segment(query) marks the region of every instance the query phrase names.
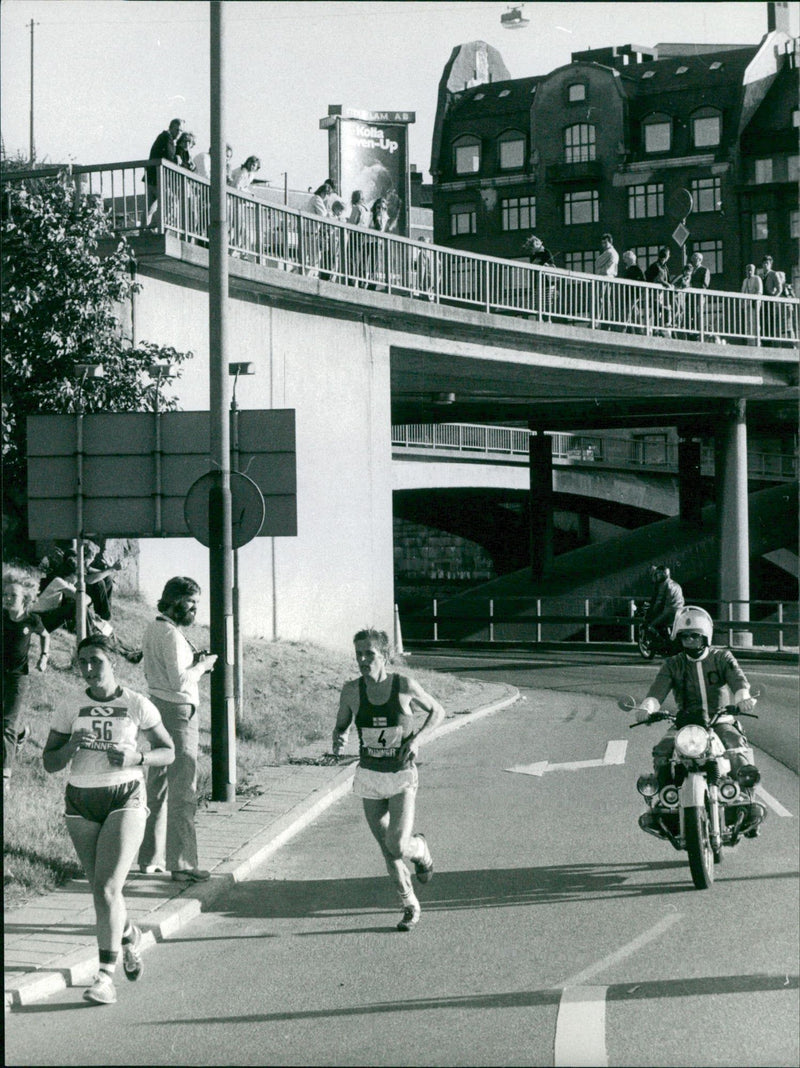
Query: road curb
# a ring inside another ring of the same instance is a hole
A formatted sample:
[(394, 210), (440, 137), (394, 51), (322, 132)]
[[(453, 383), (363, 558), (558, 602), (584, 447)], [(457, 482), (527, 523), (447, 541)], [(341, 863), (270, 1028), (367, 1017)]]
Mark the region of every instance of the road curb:
[[(355, 762), (345, 766), (326, 784), (317, 788), (268, 828), (257, 833), (228, 859), (216, 867), (209, 882), (187, 886), (185, 890), (138, 921), (143, 933), (142, 949), (146, 949), (170, 937), (210, 907), (235, 884), (243, 880), (256, 868), (348, 792), (356, 769)], [(87, 985), (97, 970), (96, 947), (92, 945), (74, 950), (69, 956), (62, 958), (57, 967), (28, 973), (12, 980), (5, 989), (5, 1011), (33, 1004), (72, 986)], [(519, 690), (507, 684), (500, 684), (507, 692), (504, 697), (470, 711), (454, 715), (423, 738), (423, 744), (431, 743), (452, 732), (502, 710), (519, 700)], [(132, 872), (128, 879), (137, 877)]]

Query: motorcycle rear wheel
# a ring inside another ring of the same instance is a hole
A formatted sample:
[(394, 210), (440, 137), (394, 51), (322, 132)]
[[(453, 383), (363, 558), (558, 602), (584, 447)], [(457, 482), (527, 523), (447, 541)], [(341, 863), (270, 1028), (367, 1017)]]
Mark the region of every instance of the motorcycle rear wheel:
[(693, 883), (696, 889), (709, 889), (714, 883), (714, 857), (710, 839), (708, 814), (705, 807), (689, 807), (684, 810), (686, 846)]
[(655, 655), (655, 650), (653, 637), (644, 625), (640, 625), (637, 632), (637, 644), (640, 655), (647, 660), (651, 660)]

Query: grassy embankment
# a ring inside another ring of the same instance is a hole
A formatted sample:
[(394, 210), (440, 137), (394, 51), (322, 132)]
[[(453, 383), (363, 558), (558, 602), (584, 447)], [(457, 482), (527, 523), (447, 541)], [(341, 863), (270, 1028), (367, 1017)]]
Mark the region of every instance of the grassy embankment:
[[(81, 874), (62, 819), (65, 772), (49, 775), (44, 772), (41, 756), (53, 711), (65, 703), (75, 706), (83, 696), (83, 683), (73, 664), (75, 637), (61, 630), (52, 636), (50, 666), (43, 675), (35, 670), (36, 642), (32, 650), (30, 697), (20, 723), (30, 725), (31, 737), (19, 754), (10, 789), (4, 796), (4, 908), (12, 908)], [(342, 683), (356, 674), (354, 658), (310, 645), (262, 640), (245, 642), (243, 714), (237, 728), (237, 793), (247, 794), (259, 767), (287, 762), (315, 742), (329, 739)], [(414, 670), (413, 675), (451, 711), (461, 711), (478, 703), (478, 685), (453, 676)], [(114, 628), (130, 647), (138, 647), (145, 627), (155, 610), (140, 600), (116, 595), (114, 609)], [(199, 792), (203, 800), (209, 797), (211, 769), (207, 682), (202, 683), (201, 742)], [(142, 667), (118, 658), (117, 679), (134, 689), (147, 693)], [(188, 633), (197, 648), (209, 647), (207, 630), (194, 626)]]

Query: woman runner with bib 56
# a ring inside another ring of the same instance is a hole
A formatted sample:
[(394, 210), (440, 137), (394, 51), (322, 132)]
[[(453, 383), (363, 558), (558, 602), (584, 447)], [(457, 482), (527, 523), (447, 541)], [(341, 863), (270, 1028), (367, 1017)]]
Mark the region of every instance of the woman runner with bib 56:
[[(419, 882), (427, 883), (433, 875), (433, 863), (425, 837), (413, 831), (418, 774), (415, 762), (422, 734), (434, 728), (445, 716), (445, 709), (412, 678), (387, 671), (389, 640), (385, 632), (366, 628), (354, 636), (355, 653), (361, 677), (346, 683), (342, 690), (333, 739), (333, 756), (337, 758), (346, 742), (351, 724), (355, 722), (359, 739), (359, 762), (354, 779), (353, 792), (362, 799), (367, 822), (382, 851), (390, 877), (397, 889), (404, 911), (397, 929), (410, 932), (420, 920), (420, 909), (406, 861), (413, 865)], [(427, 713), (427, 717), (418, 730), (414, 730), (414, 710)]]
[[(123, 895), (124, 883), (142, 840), (147, 814), (144, 767), (169, 765), (174, 758), (173, 744), (156, 707), (145, 697), (116, 683), (112, 639), (96, 633), (78, 643), (77, 660), (87, 686), (87, 699), (76, 708), (63, 707), (56, 716), (43, 752), (44, 770), (53, 773), (69, 767), (65, 799), (66, 825), (93, 894), (99, 955), (99, 973), (84, 994), (84, 999), (102, 1005), (117, 1001), (113, 978), (121, 944), (125, 977), (135, 982), (142, 974), (141, 931), (128, 920)], [(145, 753), (136, 747), (140, 730), (152, 747)]]

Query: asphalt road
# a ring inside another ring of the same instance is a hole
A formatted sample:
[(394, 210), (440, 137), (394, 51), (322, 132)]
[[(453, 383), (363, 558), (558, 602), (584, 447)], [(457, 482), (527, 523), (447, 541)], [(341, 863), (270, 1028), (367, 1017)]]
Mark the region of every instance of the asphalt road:
[[(424, 913), (417, 931), (403, 935), (393, 929), (400, 912), (358, 805), (351, 797), (337, 804), (232, 892), (226, 908), (200, 918), (145, 956), (146, 974), (138, 985), (120, 981), (116, 1007), (88, 1007), (74, 989), (6, 1017), (6, 1063), (10, 1065), (134, 1064), (259, 1065), (796, 1065), (798, 1061), (797, 815), (800, 810), (797, 775), (780, 762), (759, 753), (765, 784), (786, 815), (772, 811), (762, 836), (726, 852), (711, 891), (693, 890), (684, 855), (638, 830), (636, 776), (647, 765), (658, 728), (631, 731), (606, 689), (600, 667), (573, 692), (564, 675), (567, 666), (531, 668), (489, 663), (475, 671), (520, 684), (522, 672), (558, 679), (559, 690), (525, 689), (523, 702), (440, 739), (423, 750), (417, 826), (427, 834), (436, 864), (434, 879), (419, 891)], [(625, 763), (559, 768), (537, 776), (507, 770), (540, 762), (580, 764), (603, 757), (611, 741)]]

